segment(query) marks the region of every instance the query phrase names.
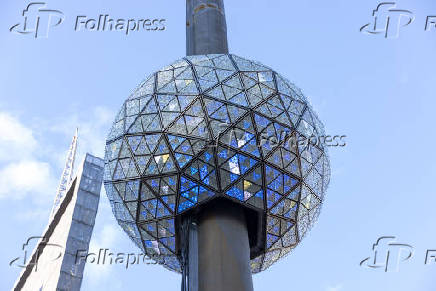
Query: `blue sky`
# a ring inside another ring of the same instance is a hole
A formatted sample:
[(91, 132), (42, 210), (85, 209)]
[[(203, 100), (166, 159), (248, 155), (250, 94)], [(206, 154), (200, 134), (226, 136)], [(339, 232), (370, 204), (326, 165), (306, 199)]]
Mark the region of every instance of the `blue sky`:
[[(360, 27), (372, 20), (371, 14), (378, 1), (277, 1), (241, 0), (226, 2), (230, 52), (265, 63), (288, 78), (303, 90), (324, 122), (329, 134), (347, 135), (347, 147), (331, 149), (332, 178), (321, 216), (312, 231), (292, 253), (266, 271), (254, 276), (255, 290), (357, 291), (377, 290), (384, 291), (434, 290), (436, 263), (425, 265), (424, 260), (427, 249), (436, 249), (436, 235), (434, 231), (436, 196), (434, 184), (436, 180), (435, 134), (436, 82), (436, 29), (424, 31), (427, 15), (436, 15), (436, 4), (433, 0), (397, 1), (398, 8), (413, 11), (416, 20), (401, 29), (398, 39), (386, 39), (379, 35), (367, 35), (359, 32)], [(28, 1), (1, 1), (0, 34), (0, 217), (3, 235), (0, 245), (0, 290), (11, 288), (21, 269), (8, 266), (9, 261), (20, 254), (21, 245), (28, 237), (40, 234), (45, 227), (63, 165), (66, 152), (76, 126), (80, 128), (79, 149), (80, 155), (87, 151), (103, 157), (104, 140), (119, 107), (132, 90), (150, 73), (185, 55), (184, 1), (69, 1), (61, 0), (47, 2), (49, 8), (63, 11), (66, 21), (50, 31), (48, 39), (35, 39), (31, 36), (10, 33), (9, 28), (22, 20), (20, 16)], [(158, 266), (142, 265), (125, 270), (120, 266), (102, 266), (87, 265), (81, 290), (132, 290), (141, 286), (157, 290), (178, 290), (181, 277)], [(138, 31), (127, 35), (120, 32), (106, 32), (74, 31), (75, 16), (80, 15), (97, 18), (99, 14), (108, 14), (114, 18), (166, 18), (167, 30), (159, 32)], [(412, 259), (401, 264), (399, 271), (390, 273), (358, 266), (361, 260), (371, 255), (372, 244), (382, 235), (396, 236), (399, 242), (413, 245), (415, 252)], [(117, 252), (138, 251), (116, 223), (103, 192), (91, 248), (105, 247)]]

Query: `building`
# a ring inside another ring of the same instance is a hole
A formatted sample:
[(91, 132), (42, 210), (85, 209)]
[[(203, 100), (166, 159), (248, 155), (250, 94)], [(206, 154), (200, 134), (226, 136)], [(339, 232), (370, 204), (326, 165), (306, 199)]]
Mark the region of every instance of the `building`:
[[(69, 177), (72, 177), (72, 168), (74, 161), (75, 143), (74, 138), (69, 154), (73, 159), (67, 159), (67, 166), (70, 170), (64, 171), (58, 193), (55, 199), (55, 204), (47, 227), (40, 238), (26, 266), (23, 270), (15, 284), (12, 290), (23, 290), (27, 291), (42, 290), (66, 290), (71, 291), (80, 290), (85, 264), (84, 260), (76, 262), (76, 255), (78, 251), (88, 251), (89, 244), (93, 230), (100, 197), (100, 193), (103, 177), (103, 160), (87, 153), (73, 180), (69, 183)], [(66, 186), (64, 191), (62, 185)]]

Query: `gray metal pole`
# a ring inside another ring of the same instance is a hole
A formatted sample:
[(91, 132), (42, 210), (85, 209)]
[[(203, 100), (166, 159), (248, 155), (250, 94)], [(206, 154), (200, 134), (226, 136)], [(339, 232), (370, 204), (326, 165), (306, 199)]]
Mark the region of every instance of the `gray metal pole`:
[(205, 291), (252, 291), (253, 287), (250, 263), (250, 250), (247, 225), (244, 213), (241, 208), (229, 202), (222, 202), (212, 205), (202, 212), (198, 218), (198, 290)]
[[(187, 230), (188, 246), (187, 279), (188, 291), (253, 291), (253, 287), (250, 263), (250, 246), (246, 220), (244, 212), (241, 208), (228, 201), (215, 201), (204, 209), (190, 223)], [(228, 54), (227, 29), (223, 0), (186, 0), (186, 21), (186, 43), (187, 55), (216, 54)]]
[(187, 0), (186, 3), (187, 10), (186, 11), (186, 43), (187, 55), (216, 54), (228, 54), (227, 29), (223, 0)]
[(199, 291), (198, 284), (198, 274), (199, 276), (198, 267), (198, 228), (197, 224), (193, 221), (191, 221), (189, 226), (188, 235), (188, 279), (188, 291)]

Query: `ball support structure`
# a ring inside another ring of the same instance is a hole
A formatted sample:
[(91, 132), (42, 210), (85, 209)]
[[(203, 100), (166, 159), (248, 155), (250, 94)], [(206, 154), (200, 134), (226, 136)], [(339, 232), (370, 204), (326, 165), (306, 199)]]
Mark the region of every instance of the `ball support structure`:
[[(151, 75), (139, 85), (124, 103), (108, 136), (105, 160), (105, 188), (118, 222), (136, 244), (151, 258), (168, 269), (185, 274), (182, 286), (190, 290), (253, 290), (251, 274), (263, 271), (290, 252), (301, 240), (318, 217), (330, 177), (329, 160), (324, 144), (305, 143), (311, 136), (324, 136), (323, 125), (300, 90), (276, 72), (260, 63), (227, 53), (224, 7), (221, 1), (194, 1), (187, 0), (187, 56)], [(220, 48), (207, 42), (226, 44)]]

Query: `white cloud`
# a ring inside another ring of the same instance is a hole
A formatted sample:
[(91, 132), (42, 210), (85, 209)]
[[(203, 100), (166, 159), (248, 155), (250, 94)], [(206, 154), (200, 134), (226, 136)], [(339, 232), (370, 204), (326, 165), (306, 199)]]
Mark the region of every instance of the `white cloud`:
[(50, 181), (51, 180), (50, 167), (48, 163), (29, 160), (24, 160), (22, 161), (9, 163), (4, 167), (0, 169), (0, 198), (8, 197), (15, 199), (23, 198), (28, 192), (35, 192), (46, 195), (51, 192)]
[(18, 158), (27, 157), (35, 150), (37, 143), (33, 135), (32, 130), (26, 127), (16, 118), (5, 112), (0, 112), (0, 163), (5, 161), (9, 161), (14, 160)]
[(21, 123), (19, 119), (6, 112), (0, 112), (0, 198), (21, 199), (30, 193), (37, 200), (42, 197), (47, 198), (49, 194), (54, 195), (56, 184), (52, 175), (49, 163), (39, 160), (37, 156), (38, 143), (34, 136), (32, 129)]

